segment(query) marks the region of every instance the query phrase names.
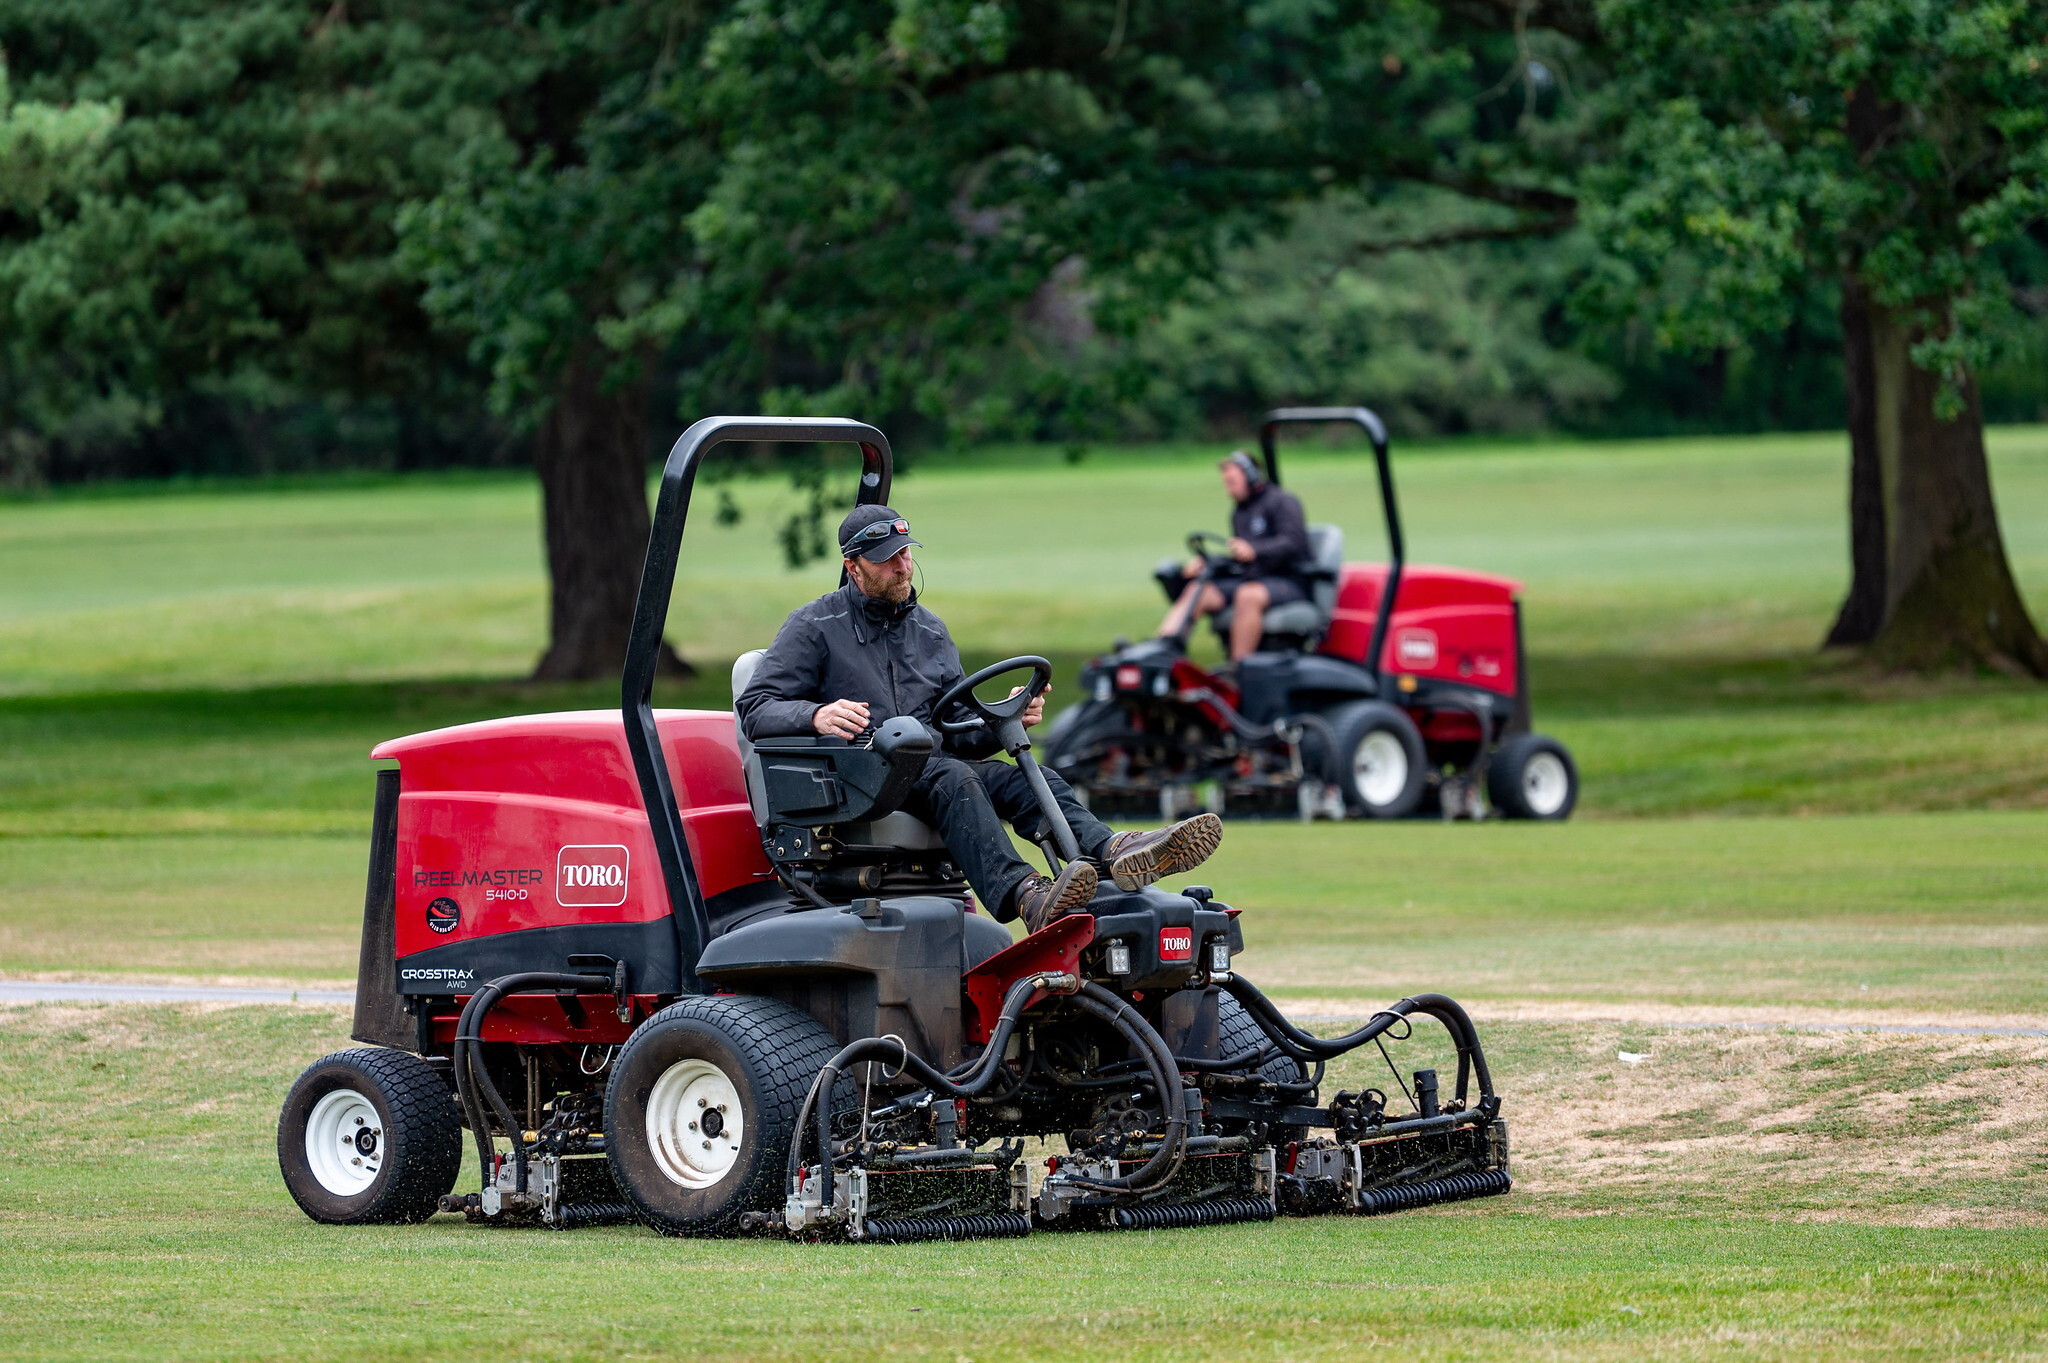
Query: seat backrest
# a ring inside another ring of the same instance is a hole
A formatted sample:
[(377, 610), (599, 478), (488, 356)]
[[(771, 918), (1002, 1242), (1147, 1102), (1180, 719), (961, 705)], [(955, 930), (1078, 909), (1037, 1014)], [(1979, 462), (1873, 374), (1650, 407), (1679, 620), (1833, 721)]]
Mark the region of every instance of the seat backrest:
[(743, 652), (734, 662), (731, 671), (731, 687), (735, 705), (735, 738), (750, 801), (758, 827), (765, 824), (767, 813), (765, 794), (762, 790), (758, 763), (753, 761), (753, 747), (747, 737), (736, 708), (736, 701), (750, 683), (754, 673), (765, 654), (765, 648)]
[(1314, 572), (1311, 584), (1311, 597), (1320, 614), (1327, 620), (1336, 602), (1338, 580), (1344, 561), (1345, 543), (1342, 527), (1330, 524), (1312, 524), (1307, 526)]
[[(755, 671), (765, 655), (765, 649), (754, 649), (741, 654), (733, 663), (731, 671), (731, 689), (735, 704), (750, 683)], [(739, 752), (743, 766), (752, 753), (752, 746), (748, 740), (735, 708), (735, 730)]]

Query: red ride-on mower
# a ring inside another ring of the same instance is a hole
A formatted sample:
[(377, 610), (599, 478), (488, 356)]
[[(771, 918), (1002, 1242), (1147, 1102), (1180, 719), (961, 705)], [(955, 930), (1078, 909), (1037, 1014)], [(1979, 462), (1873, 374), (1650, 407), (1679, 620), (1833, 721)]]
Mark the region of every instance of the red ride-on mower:
[[(1260, 649), (1242, 660), (1233, 675), (1206, 670), (1187, 657), (1188, 624), (1179, 638), (1128, 643), (1090, 662), (1080, 678), (1083, 700), (1061, 712), (1045, 739), (1047, 759), (1100, 815), (1175, 818), (1204, 807), (1227, 814), (1397, 818), (1428, 811), (1450, 818), (1484, 816), (1488, 807), (1510, 818), (1564, 820), (1577, 802), (1576, 766), (1562, 743), (1531, 731), (1517, 582), (1477, 572), (1406, 563), (1384, 424), (1367, 408), (1283, 408), (1268, 413), (1259, 433), (1266, 475), (1278, 484), (1276, 433), (1283, 424), (1349, 422), (1363, 428), (1373, 444), (1389, 548), (1386, 564), (1344, 563), (1344, 532), (1332, 524), (1308, 526), (1315, 561), (1311, 599), (1268, 609)], [(1202, 562), (1201, 580), (1232, 569), (1223, 536), (1196, 531), (1188, 546)], [(1218, 634), (1228, 636), (1230, 610), (1213, 617)], [(1163, 584), (1179, 570), (1171, 560), (1160, 569)]]
[[(1165, 1227), (1331, 1212), (1376, 1213), (1508, 1191), (1507, 1134), (1479, 1040), (1463, 1009), (1436, 993), (1402, 999), (1347, 1036), (1323, 1039), (1293, 1026), (1233, 965), (1244, 943), (1237, 913), (1204, 888), (1101, 891), (1090, 907), (1020, 941), (978, 911), (940, 839), (896, 807), (935, 745), (918, 721), (890, 718), (859, 740), (784, 737), (747, 745), (729, 712), (652, 710), (650, 692), (692, 486), (704, 455), (721, 441), (855, 441), (865, 457), (859, 502), (888, 498), (892, 458), (880, 431), (843, 419), (708, 418), (683, 434), (665, 468), (624, 676), (622, 709), (508, 718), (396, 739), (372, 754), (398, 763), (379, 775), (353, 1037), (366, 1045), (315, 1062), (289, 1092), (279, 1122), (279, 1156), (287, 1189), (311, 1218), (328, 1223), (404, 1222), (449, 1210), (477, 1222), (567, 1227), (637, 1219), (669, 1234), (903, 1240), (1027, 1234), (1037, 1227)], [(1383, 1088), (1322, 1095), (1324, 1062), (1361, 1046), (1405, 1039), (1421, 1014), (1446, 1028), (1458, 1067), (1447, 1093), (1426, 1067)], [(1029, 775), (1037, 772), (1020, 713), (1051, 679), (1044, 658), (1016, 658), (968, 676), (939, 707), (971, 706)], [(1042, 798), (1052, 867), (1078, 855), (1056, 803)], [(1034, 1183), (1023, 1143), (1044, 1136), (1065, 1142)], [(1025, 672), (1020, 694), (986, 701), (974, 688)], [(454, 1188), (471, 1146), (470, 1187)], [(756, 659), (735, 665), (736, 691)]]

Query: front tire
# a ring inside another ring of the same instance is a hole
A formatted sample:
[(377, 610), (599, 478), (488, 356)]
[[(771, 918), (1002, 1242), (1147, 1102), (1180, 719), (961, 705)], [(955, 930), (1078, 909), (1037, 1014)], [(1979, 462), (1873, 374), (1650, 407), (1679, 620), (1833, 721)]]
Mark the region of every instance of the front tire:
[(615, 1060), (604, 1103), (607, 1146), (614, 1176), (644, 1222), (667, 1235), (713, 1236), (734, 1234), (743, 1212), (780, 1210), (784, 1196), (785, 1167), (798, 1113), (809, 1086), (839, 1047), (816, 1019), (779, 1000), (747, 996), (688, 997), (656, 1014), (635, 1031)]
[(1577, 767), (1563, 745), (1546, 736), (1526, 733), (1505, 741), (1490, 759), (1487, 775), (1489, 800), (1510, 819), (1558, 821), (1568, 818), (1575, 806), (1578, 792)]
[(309, 1218), (327, 1224), (385, 1224), (422, 1222), (435, 1212), (440, 1197), (452, 1189), (462, 1161), (462, 1130), (459, 1110), (449, 1081), (425, 1060), (403, 1051), (364, 1048), (332, 1054), (310, 1065), (288, 1093), (278, 1122), (278, 1157), (286, 1188)]
[(1334, 736), (1330, 777), (1341, 789), (1347, 809), (1352, 815), (1384, 819), (1403, 818), (1414, 812), (1425, 791), (1427, 760), (1422, 738), (1413, 721), (1401, 710), (1384, 702), (1364, 701), (1346, 705), (1328, 716)]

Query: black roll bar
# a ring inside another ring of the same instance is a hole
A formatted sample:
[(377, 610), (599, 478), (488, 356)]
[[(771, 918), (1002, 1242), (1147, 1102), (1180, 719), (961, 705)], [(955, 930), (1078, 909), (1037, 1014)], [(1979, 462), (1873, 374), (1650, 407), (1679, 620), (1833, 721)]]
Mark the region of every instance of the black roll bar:
[(713, 447), (724, 442), (858, 443), (864, 462), (855, 505), (886, 503), (894, 471), (888, 438), (869, 424), (842, 418), (723, 416), (703, 418), (689, 427), (673, 445), (664, 467), (623, 670), (622, 708), (626, 738), (658, 855), (677, 933), (682, 985), (686, 992), (702, 992), (695, 968), (710, 935), (708, 912), (689, 851), (671, 776), (661, 749), (650, 700), (697, 468)]
[(1381, 661), (1402, 577), (1405, 555), (1402, 531), (1390, 462), (1387, 431), (1378, 415), (1366, 407), (1301, 407), (1273, 409), (1267, 413), (1260, 428), (1260, 446), (1269, 480), (1279, 485), (1276, 438), (1280, 424), (1350, 422), (1365, 430), (1374, 450), (1390, 552), (1389, 573), (1365, 661), (1375, 677), (1377, 693), (1383, 700), (1387, 694), (1386, 679)]

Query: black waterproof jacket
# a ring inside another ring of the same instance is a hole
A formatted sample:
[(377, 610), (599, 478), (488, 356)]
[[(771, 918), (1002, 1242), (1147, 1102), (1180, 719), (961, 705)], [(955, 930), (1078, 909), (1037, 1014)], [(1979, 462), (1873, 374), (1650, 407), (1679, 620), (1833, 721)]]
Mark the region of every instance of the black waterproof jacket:
[(1266, 483), (1232, 511), (1232, 534), (1251, 543), (1257, 557), (1245, 567), (1247, 576), (1305, 577), (1314, 566), (1303, 510), (1299, 500), (1276, 484)]
[[(986, 758), (999, 747), (985, 725), (963, 734), (942, 735), (937, 731), (935, 709), (938, 698), (965, 675), (957, 649), (942, 621), (912, 598), (899, 605), (869, 599), (850, 582), (790, 613), (734, 707), (748, 739), (813, 734), (815, 713), (823, 703), (843, 699), (866, 702), (873, 725), (905, 715), (921, 721), (953, 756), (970, 759)], [(956, 721), (973, 717), (963, 704), (946, 717)]]

